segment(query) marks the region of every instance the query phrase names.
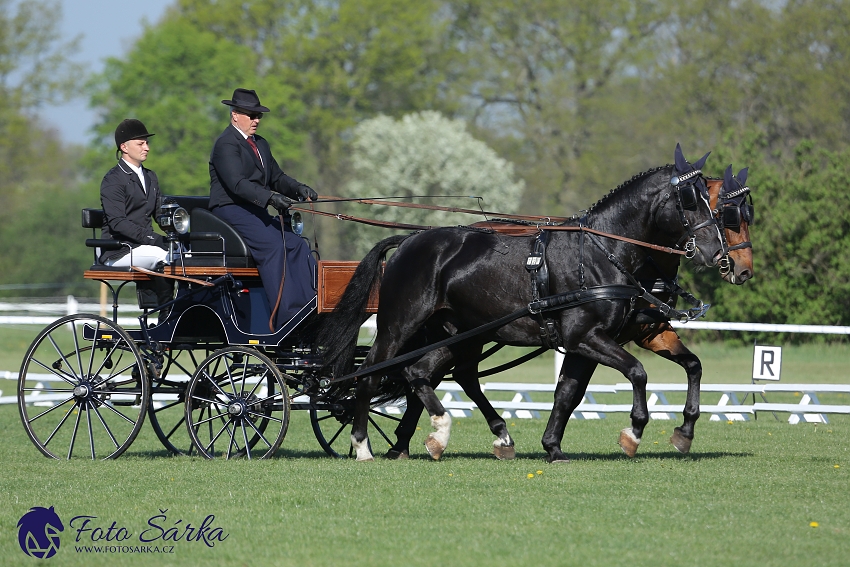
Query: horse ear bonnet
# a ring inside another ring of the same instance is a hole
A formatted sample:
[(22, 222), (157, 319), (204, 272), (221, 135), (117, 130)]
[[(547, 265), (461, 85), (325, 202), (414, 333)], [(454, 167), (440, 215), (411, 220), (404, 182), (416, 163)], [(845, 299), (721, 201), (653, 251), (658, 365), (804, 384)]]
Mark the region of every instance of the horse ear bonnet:
[(707, 159), (711, 152), (708, 152), (699, 160), (692, 165), (693, 169), (698, 170), (698, 169), (702, 169), (705, 164)]
[(679, 143), (678, 142), (674, 154), (674, 161), (677, 172), (682, 173), (686, 173), (690, 171), (690, 166), (687, 161), (684, 157)]
[(721, 197), (735, 188), (733, 181), (734, 181), (731, 163), (724, 172), (724, 180), (723, 189)]
[(742, 187), (747, 185), (746, 184), (746, 183), (748, 175), (748, 168), (744, 168), (738, 172), (737, 178)]

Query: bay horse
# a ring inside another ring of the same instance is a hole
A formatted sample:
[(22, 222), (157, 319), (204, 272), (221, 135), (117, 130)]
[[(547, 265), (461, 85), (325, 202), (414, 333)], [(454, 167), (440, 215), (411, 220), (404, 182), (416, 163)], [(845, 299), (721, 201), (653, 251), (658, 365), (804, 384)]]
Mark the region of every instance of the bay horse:
[[(701, 361), (683, 343), (675, 330), (663, 316), (649, 304), (642, 300), (636, 306), (632, 317), (615, 339), (621, 344), (631, 342), (679, 365), (686, 371), (688, 392), (683, 425), (675, 430), (670, 440), (676, 449), (685, 454), (689, 453), (694, 434), (694, 425), (699, 416), (699, 388), (702, 372)], [(754, 276), (752, 248), (749, 238), (749, 224), (753, 218), (752, 204), (746, 202), (749, 190), (746, 186), (747, 170), (743, 169), (735, 177), (729, 165), (722, 179), (706, 178), (710, 205), (718, 222), (723, 225), (724, 253), (720, 263), (720, 276), (731, 284), (741, 285)], [(496, 438), (493, 444), (493, 453), (500, 459), (512, 459), (515, 455), (514, 442), (509, 434), (505, 421), (490, 403), (480, 388), (478, 365), (479, 359), (461, 361), (452, 373), (452, 379), (459, 384), (481, 412)], [(680, 289), (675, 282), (680, 260), (677, 256), (650, 251), (642, 267), (634, 274), (644, 287), (651, 290), (657, 298), (673, 306), (681, 293), (673, 293), (674, 289)], [(407, 407), (395, 432), (397, 439), (385, 456), (391, 459), (408, 458), (409, 444), (424, 406), (416, 396), (407, 396)], [(583, 388), (574, 390), (573, 397), (564, 402), (569, 417), (582, 400), (589, 380), (596, 366), (580, 359), (582, 355), (576, 355), (570, 359), (568, 377), (575, 373), (583, 382)], [(433, 376), (432, 387), (436, 388), (442, 380), (442, 376)]]
[[(429, 413), (434, 430), (424, 442), (431, 457), (438, 460), (447, 446), (452, 421), (434, 392), (430, 377), (443, 375), (451, 368), (478, 359), (484, 343), (495, 342), (518, 346), (534, 346), (553, 339), (562, 349), (618, 370), (632, 383), (634, 393), (629, 436), (638, 441), (649, 418), (645, 396), (646, 373), (639, 361), (615, 341), (641, 290), (630, 274), (639, 267), (645, 255), (637, 241), (670, 247), (685, 243), (690, 258), (700, 265), (714, 266), (723, 254), (722, 239), (713, 215), (701, 169), (708, 154), (691, 166), (676, 147), (675, 165), (659, 167), (638, 175), (610, 192), (588, 210), (584, 218), (570, 221), (633, 240), (602, 240), (599, 236), (552, 231), (546, 252), (551, 296), (584, 298), (588, 301), (543, 316), (547, 320), (523, 316), (456, 344), (429, 350), (399, 371)], [(382, 255), (391, 248), (399, 247), (384, 269), (379, 298), (376, 339), (358, 373), (340, 379), (358, 377), (351, 441), (358, 460), (373, 460), (367, 433), (369, 407), (385, 372), (369, 374), (369, 369), (430, 339), (446, 335), (454, 336), (503, 319), (529, 306), (537, 296), (525, 270), (536, 239), (505, 237), (494, 232), (460, 227), (444, 227), (421, 232), (408, 237), (391, 237), (377, 244), (360, 264), (340, 302), (348, 312), (336, 312), (320, 328), (318, 345), (324, 345), (329, 365), (339, 365), (340, 346), (354, 343), (372, 288), (380, 279)], [(543, 328), (552, 332), (547, 339), (540, 334)], [(616, 286), (618, 293), (608, 293), (608, 286)], [(563, 460), (556, 454), (551, 460)]]

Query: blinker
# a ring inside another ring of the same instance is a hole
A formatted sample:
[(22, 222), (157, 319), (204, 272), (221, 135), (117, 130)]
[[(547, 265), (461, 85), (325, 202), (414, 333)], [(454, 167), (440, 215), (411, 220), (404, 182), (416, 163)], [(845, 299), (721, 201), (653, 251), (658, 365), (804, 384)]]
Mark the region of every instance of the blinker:
[(741, 211), (739, 207), (733, 204), (734, 205), (728, 205), (723, 207), (722, 216), (722, 220), (724, 228), (739, 228), (741, 223)]
[(697, 210), (697, 201), (696, 188), (691, 184), (683, 186), (679, 190), (679, 194), (681, 199), (682, 205), (684, 209), (693, 211)]

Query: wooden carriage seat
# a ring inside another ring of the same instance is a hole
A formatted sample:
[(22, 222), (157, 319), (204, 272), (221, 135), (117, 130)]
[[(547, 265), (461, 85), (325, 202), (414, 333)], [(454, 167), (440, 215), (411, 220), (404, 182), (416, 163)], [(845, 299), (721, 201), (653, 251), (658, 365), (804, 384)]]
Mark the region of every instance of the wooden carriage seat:
[[(191, 256), (184, 257), (185, 275), (192, 277), (207, 276), (219, 276), (229, 272), (240, 278), (251, 277), (259, 277), (255, 262), (245, 242), (232, 226), (208, 211), (209, 197), (191, 196), (166, 196), (166, 199), (173, 199), (190, 213), (190, 231), (187, 243), (192, 251)], [(102, 209), (87, 208), (82, 210), (82, 227), (92, 229), (92, 238), (87, 240), (86, 245), (93, 248), (94, 262), (90, 269), (84, 272), (85, 279), (102, 280), (143, 281), (149, 279), (148, 275), (125, 268), (110, 267), (102, 264), (97, 256), (96, 247), (105, 248), (120, 246), (119, 241), (96, 238), (98, 230), (102, 228), (104, 218)], [(183, 268), (176, 263), (169, 268), (174, 274), (183, 275)]]
[[(168, 196), (190, 213), (190, 226), (189, 241), (193, 256), (184, 258), (186, 275), (191, 277), (218, 276), (230, 273), (239, 278), (259, 277), (255, 262), (245, 242), (232, 226), (215, 216), (208, 210), (209, 198), (197, 196)], [(334, 311), (359, 262), (354, 261), (319, 261), (317, 277), (318, 299), (318, 312)], [(109, 267), (100, 263), (94, 251), (94, 263), (84, 274), (84, 278), (101, 281), (115, 280), (124, 281), (145, 281), (150, 279), (149, 275), (126, 268)], [(82, 227), (92, 229), (92, 238), (85, 241), (88, 247), (105, 247), (118, 245), (117, 241), (96, 238), (103, 224), (103, 210), (88, 208), (82, 210)], [(367, 313), (377, 313), (377, 288), (369, 302)], [(182, 270), (176, 265), (170, 268), (176, 275), (182, 275)], [(218, 235), (224, 239), (224, 261), (221, 254), (222, 242)]]

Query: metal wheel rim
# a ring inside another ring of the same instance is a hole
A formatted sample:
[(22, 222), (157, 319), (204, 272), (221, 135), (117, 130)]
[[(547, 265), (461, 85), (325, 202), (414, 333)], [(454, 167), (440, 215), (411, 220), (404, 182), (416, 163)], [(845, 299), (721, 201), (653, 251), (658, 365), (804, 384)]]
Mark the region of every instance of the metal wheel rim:
[(149, 386), (144, 360), (130, 335), (111, 320), (94, 315), (76, 314), (61, 318), (42, 330), (30, 346), (23, 360), (18, 380), (18, 404), (22, 423), (33, 444), (47, 457), (58, 459), (87, 458), (91, 460), (117, 458), (132, 444), (143, 424), (149, 399)]
[(281, 444), (288, 428), (290, 413), (289, 394), (280, 371), (269, 358), (252, 348), (233, 346), (217, 350), (199, 365), (189, 384), (185, 402), (186, 425), (193, 444), (198, 453), (207, 459), (218, 458), (231, 459), (235, 458), (262, 459), (271, 457)]

